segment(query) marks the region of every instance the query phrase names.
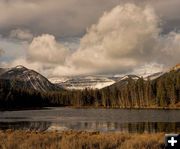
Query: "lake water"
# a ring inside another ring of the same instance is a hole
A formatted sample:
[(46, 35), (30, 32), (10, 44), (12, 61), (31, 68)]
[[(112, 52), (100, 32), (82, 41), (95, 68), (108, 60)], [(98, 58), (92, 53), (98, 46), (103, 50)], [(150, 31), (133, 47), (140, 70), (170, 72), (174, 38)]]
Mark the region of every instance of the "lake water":
[(104, 131), (102, 132), (117, 131), (128, 132), (132, 133), (134, 132), (136, 133), (151, 132), (149, 133), (158, 132), (176, 133), (180, 132), (180, 110), (138, 110), (132, 109), (134, 110), (122, 109), (83, 109), (65, 108), (61, 108), (48, 108), (41, 110), (35, 110), (13, 111), (8, 111), (0, 112), (0, 129), (10, 129), (37, 130), (42, 131), (46, 130), (49, 131), (56, 130), (60, 131), (65, 130), (75, 130), (98, 131)]

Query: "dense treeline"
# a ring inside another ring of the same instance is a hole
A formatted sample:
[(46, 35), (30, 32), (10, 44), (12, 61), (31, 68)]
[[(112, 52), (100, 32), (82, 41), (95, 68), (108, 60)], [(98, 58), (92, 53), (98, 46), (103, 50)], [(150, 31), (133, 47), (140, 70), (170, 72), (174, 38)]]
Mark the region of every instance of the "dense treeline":
[(69, 91), (65, 90), (63, 91), (49, 92), (43, 93), (45, 92), (39, 92), (31, 90), (27, 90), (21, 89), (22, 90), (9, 88), (8, 83), (4, 83), (0, 82), (0, 108), (36, 107), (51, 106), (83, 106), (106, 107), (124, 107), (122, 108), (129, 107), (158, 107), (177, 106), (180, 101), (180, 70), (176, 71), (172, 71), (163, 75), (157, 79), (151, 81), (150, 79), (146, 80), (140, 78), (137, 80), (133, 80), (132, 78), (128, 78), (123, 81), (121, 81), (103, 89), (99, 90), (86, 89), (84, 90), (75, 90)]

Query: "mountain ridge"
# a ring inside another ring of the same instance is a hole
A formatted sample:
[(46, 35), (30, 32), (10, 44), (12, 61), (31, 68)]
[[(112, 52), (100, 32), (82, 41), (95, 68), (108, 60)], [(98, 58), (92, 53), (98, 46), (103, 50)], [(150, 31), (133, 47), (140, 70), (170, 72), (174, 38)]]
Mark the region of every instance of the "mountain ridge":
[(27, 68), (21, 65), (18, 65), (18, 66), (8, 69), (0, 74), (0, 80), (5, 83), (8, 83), (10, 88), (15, 88), (34, 89), (34, 90), (46, 92), (47, 91), (52, 91), (60, 89), (60, 87), (58, 87), (50, 82), (48, 79), (39, 73), (33, 70)]
[(168, 71), (164, 72), (159, 72), (151, 74), (145, 77), (131, 74), (118, 76), (115, 77), (111, 76), (88, 76), (66, 77), (54, 79), (48, 79), (39, 73), (33, 70), (27, 68), (22, 65), (19, 65), (15, 67), (11, 68), (0, 68), (0, 80), (10, 84), (10, 87), (24, 88), (24, 89), (28, 88), (33, 89), (39, 91), (45, 91), (43, 92), (50, 91), (54, 91), (62, 89), (73, 90), (82, 90), (87, 88), (92, 89), (100, 89), (105, 88), (109, 86), (118, 85), (115, 87), (120, 87), (127, 83), (127, 79), (137, 80), (142, 77), (143, 77), (144, 80), (149, 80), (147, 79), (153, 80), (158, 78), (170, 71), (180, 69), (180, 64), (177, 64)]
[[(33, 90), (27, 84), (20, 84), (20, 87), (16, 80), (14, 84), (14, 79), (10, 80), (4, 80), (7, 86), (3, 86), (1, 79), (0, 82), (0, 97), (1, 101), (0, 108), (5, 108), (30, 107), (34, 107), (57, 106), (74, 106), (79, 107), (84, 106), (103, 107), (128, 108), (163, 107), (180, 107), (180, 69), (175, 70), (169, 71), (160, 76), (155, 79), (151, 80), (144, 80), (143, 77), (139, 77), (134, 75), (128, 75), (120, 78), (118, 82), (111, 85), (107, 87), (100, 89), (87, 89), (81, 90), (64, 90), (58, 91), (52, 90), (48, 90), (45, 92), (42, 90), (35, 90), (33, 87)], [(25, 67), (16, 67), (15, 70), (21, 73), (28, 72)], [(9, 69), (4, 75), (9, 71), (11, 76), (13, 74), (12, 69)], [(6, 87), (10, 84), (10, 85), (15, 85), (11, 88)], [(21, 87), (26, 85), (25, 89)]]

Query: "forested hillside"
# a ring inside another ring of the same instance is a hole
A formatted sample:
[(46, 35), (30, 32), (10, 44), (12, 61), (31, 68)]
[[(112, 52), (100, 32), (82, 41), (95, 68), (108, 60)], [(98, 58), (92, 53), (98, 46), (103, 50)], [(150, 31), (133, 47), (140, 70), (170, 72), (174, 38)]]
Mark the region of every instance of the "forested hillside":
[(137, 107), (135, 108), (152, 107), (177, 107), (180, 103), (180, 69), (176, 70), (173, 70), (152, 81), (150, 79), (146, 80), (142, 78), (135, 80), (128, 78), (126, 80), (120, 81), (112, 85), (107, 87), (100, 90), (93, 90), (89, 89), (81, 90), (65, 90), (59, 91), (43, 92), (31, 90), (24, 90), (20, 89), (10, 88), (0, 81), (0, 108), (13, 108), (32, 107), (55, 106), (86, 106), (101, 107), (124, 108)]

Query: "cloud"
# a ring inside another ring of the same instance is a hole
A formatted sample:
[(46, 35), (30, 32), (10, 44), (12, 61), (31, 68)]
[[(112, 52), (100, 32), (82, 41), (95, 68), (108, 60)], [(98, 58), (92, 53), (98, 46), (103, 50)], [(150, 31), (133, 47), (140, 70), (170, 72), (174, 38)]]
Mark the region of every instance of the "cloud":
[(11, 30), (9, 36), (11, 38), (16, 39), (23, 40), (27, 41), (32, 40), (33, 36), (33, 34), (27, 29), (13, 29), (15, 30)]
[(154, 63), (147, 63), (145, 64), (144, 65), (139, 67), (140, 68), (132, 69), (134, 70), (130, 73), (135, 74), (137, 74), (143, 76), (149, 76), (151, 74), (159, 72), (162, 72), (162, 69), (164, 71), (165, 70), (169, 70), (163, 66), (165, 65)]
[(66, 58), (69, 52), (67, 48), (66, 48), (61, 44), (56, 41), (54, 35), (44, 34), (40, 36), (34, 38), (29, 46), (28, 51), (28, 59), (32, 61), (34, 61), (46, 63), (53, 63), (64, 64)]
[[(25, 65), (23, 66), (30, 68), (28, 69), (33, 69), (39, 72), (48, 77), (49, 76), (56, 75), (52, 72), (56, 69), (61, 66), (61, 67), (65, 67), (67, 69), (66, 63), (66, 59), (69, 55), (71, 51), (67, 48), (61, 43), (57, 41), (53, 35), (46, 34), (42, 34), (41, 36), (34, 37), (32, 41), (30, 42), (18, 42), (16, 41), (3, 38), (0, 38), (0, 43), (6, 48), (6, 52), (11, 58), (11, 60), (6, 59), (7, 55), (4, 60), (5, 61), (1, 61), (0, 64), (1, 67), (13, 67), (19, 65)], [(65, 71), (60, 74), (62, 75), (68, 70), (63, 70)], [(21, 53), (21, 55), (18, 54)]]
[(1, 0), (0, 3), (1, 14), (0, 15), (0, 32), (8, 32), (14, 28), (18, 27), (23, 28), (27, 28), (33, 32), (39, 35), (43, 33), (53, 34), (57, 37), (61, 36), (77, 36), (82, 35), (85, 31), (86, 27), (97, 21), (104, 11), (111, 8), (117, 4), (117, 0), (111, 0), (113, 1), (105, 0), (69, 0), (63, 1), (55, 0), (51, 1), (47, 0), (11, 0), (5, 1), (7, 0)]
[(145, 61), (150, 61), (149, 55), (153, 55), (154, 51), (153, 43), (155, 45), (160, 32), (159, 23), (159, 18), (155, 14), (152, 8), (147, 6), (145, 7), (139, 7), (133, 4), (125, 4), (127, 5), (118, 6), (109, 12), (104, 13), (104, 15), (100, 18), (98, 23), (93, 25), (89, 30), (88, 28), (87, 34), (81, 39), (80, 48), (72, 56), (72, 62), (77, 68), (82, 67), (91, 69), (94, 71), (105, 72), (128, 71), (134, 67), (141, 64)]
[(26, 41), (22, 41), (18, 40), (17, 42), (17, 40), (13, 40), (8, 37), (6, 38), (0, 35), (0, 48), (3, 49), (4, 52), (2, 53), (4, 53), (1, 58), (0, 61), (0, 63), (4, 61), (12, 61), (17, 58), (21, 57), (25, 57), (25, 55), (28, 44)]
[(104, 11), (108, 11), (117, 5), (121, 5), (124, 3), (131, 2), (135, 3), (139, 5), (150, 4), (154, 7), (157, 14), (160, 14), (164, 21), (164, 26), (165, 30), (175, 29), (176, 28), (180, 28), (180, 16), (179, 18), (180, 11), (179, 7), (180, 7), (180, 0), (66, 0), (64, 1), (54, 0), (51, 1), (47, 0), (2, 0), (0, 2), (0, 11), (1, 9), (0, 18), (0, 32), (6, 35), (12, 30), (15, 28), (26, 28), (30, 30), (37, 35), (40, 35), (44, 33), (52, 34), (56, 37), (73, 36), (82, 36), (85, 32), (86, 28), (97, 22), (97, 21)]
[(162, 69), (163, 64), (167, 67), (174, 65), (179, 62), (180, 48), (180, 33), (175, 31), (163, 34), (163, 22), (151, 5), (138, 5), (130, 3), (114, 7), (111, 11), (107, 11), (100, 17), (98, 22), (92, 25), (87, 31), (85, 35), (81, 38), (79, 47), (75, 50), (70, 50), (64, 46), (61, 42), (57, 41), (54, 35), (47, 34), (43, 34), (34, 38), (27, 49), (26, 53), (27, 57), (17, 59), (11, 63), (11, 65), (20, 64), (26, 65), (50, 77), (53, 76), (86, 74), (112, 74), (134, 72), (137, 68), (142, 68), (147, 71), (144, 67), (148, 69), (154, 69), (154, 71)]
[(5, 52), (1, 47), (0, 50), (0, 56), (2, 56)]
[(126, 72), (138, 67), (142, 66), (147, 63), (152, 63), (157, 62), (160, 64), (164, 64), (167, 66), (173, 65), (179, 62), (180, 48), (180, 34), (175, 32), (164, 35), (161, 34), (162, 29), (161, 26), (161, 22), (160, 18), (156, 15), (152, 7), (148, 6), (142, 7), (132, 4), (126, 4), (124, 5), (120, 5), (116, 7), (109, 12), (104, 13), (104, 15), (100, 18), (98, 23), (93, 25), (89, 30), (88, 28), (87, 34), (81, 39), (80, 48), (72, 55), (71, 59), (71, 63), (78, 69), (84, 68), (85, 72), (102, 73), (107, 73)]

